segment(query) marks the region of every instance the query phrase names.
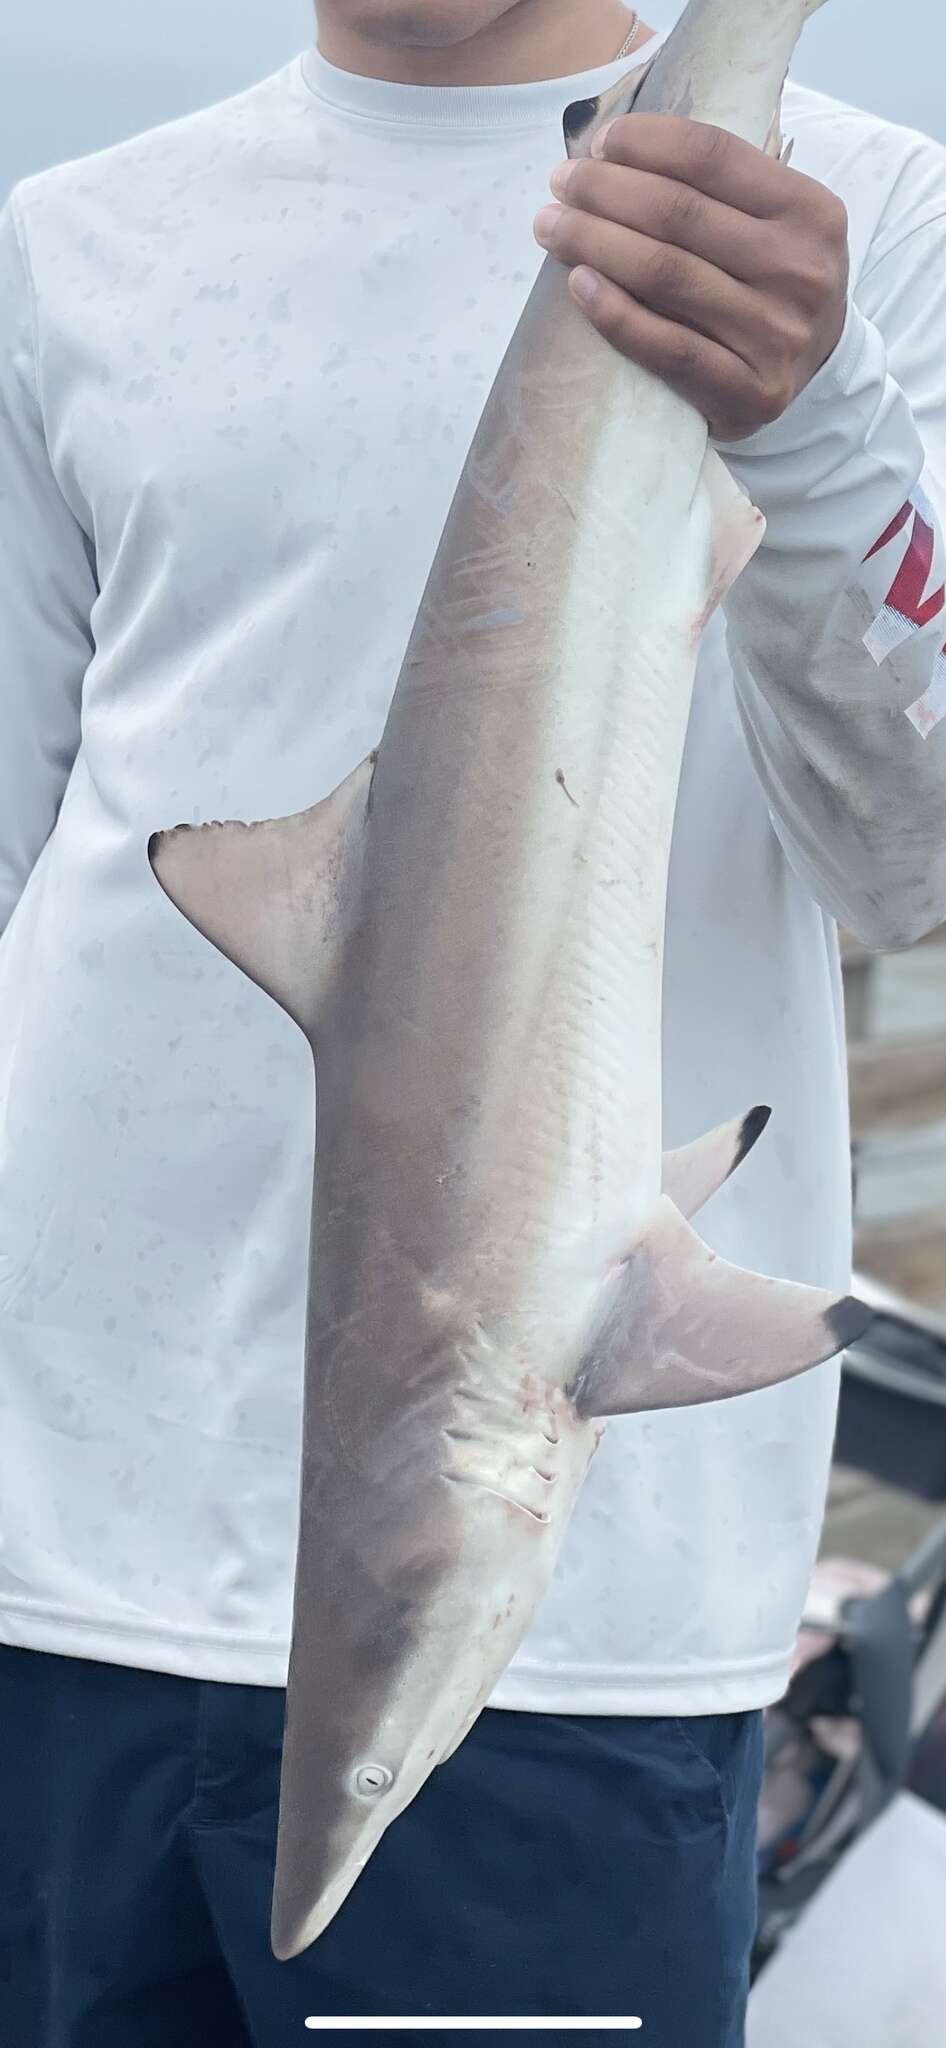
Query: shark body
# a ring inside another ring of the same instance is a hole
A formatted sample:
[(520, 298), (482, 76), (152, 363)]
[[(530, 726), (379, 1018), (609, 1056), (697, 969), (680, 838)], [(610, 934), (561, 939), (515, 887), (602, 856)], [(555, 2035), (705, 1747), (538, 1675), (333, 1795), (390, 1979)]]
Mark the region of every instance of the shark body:
[[(314, 1049), (318, 1097), (301, 1507), (273, 1925), (275, 1953), (295, 1955), (328, 1925), (387, 1827), (468, 1731), (521, 1640), (552, 1573), (573, 1504), (608, 1414), (722, 1398), (784, 1378), (838, 1352), (870, 1319), (858, 1304), (726, 1266), (686, 1221), (737, 1164), (766, 1121), (761, 1109), (661, 1160), (661, 971), (670, 838), (701, 629), (762, 538), (764, 523), (709, 448), (705, 421), (657, 381), (616, 354), (578, 314), (561, 267), (546, 260), (492, 390), (447, 520), (377, 753), (315, 809), (287, 820), (163, 832), (150, 847), (157, 878), (187, 917), (295, 1017)], [(763, 146), (772, 139), (783, 79), (809, 0), (694, 0), (659, 56), (600, 103), (568, 112), (569, 150), (585, 154), (596, 125), (631, 106), (698, 115)]]

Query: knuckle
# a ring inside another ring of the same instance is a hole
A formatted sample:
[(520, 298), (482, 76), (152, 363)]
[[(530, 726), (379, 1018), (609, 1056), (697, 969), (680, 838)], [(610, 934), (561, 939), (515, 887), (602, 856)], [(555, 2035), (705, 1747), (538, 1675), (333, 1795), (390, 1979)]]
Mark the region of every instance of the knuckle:
[(727, 426), (727, 437), (736, 439), (752, 433), (759, 425), (757, 394), (751, 379), (734, 378), (728, 388), (718, 393), (715, 415), (726, 420)]
[(760, 268), (760, 285), (784, 299), (796, 300), (803, 305), (820, 302), (833, 269), (832, 262), (825, 250), (821, 236), (814, 238), (809, 221), (800, 229), (783, 219), (761, 231), (756, 239)]
[(773, 374), (764, 379), (758, 389), (755, 410), (756, 421), (761, 425), (772, 425), (783, 416), (794, 398), (795, 392), (793, 380), (786, 375)]
[(812, 328), (810, 320), (802, 313), (789, 306), (782, 306), (771, 325), (772, 353), (776, 360), (790, 365), (806, 352), (811, 342)]
[(817, 311), (835, 286), (835, 269), (825, 261), (823, 257), (802, 256), (793, 268), (791, 282), (797, 302), (806, 310)]
[(793, 205), (787, 210), (796, 218), (809, 243), (813, 233), (817, 235), (820, 247), (828, 246), (835, 249), (848, 244), (849, 218), (846, 205), (836, 193), (818, 181), (794, 172), (792, 185)]
[(673, 372), (681, 380), (688, 383), (695, 383), (700, 379), (704, 368), (705, 352), (702, 343), (695, 334), (685, 329), (680, 329), (669, 346), (672, 357)]
[(666, 228), (672, 236), (686, 233), (699, 223), (705, 212), (703, 201), (693, 188), (681, 183), (668, 185), (664, 206), (664, 220)]
[(712, 172), (725, 165), (731, 156), (732, 138), (725, 130), (708, 124), (693, 123), (693, 133), (690, 145), (694, 162), (700, 170)]
[(836, 246), (847, 246), (849, 230), (849, 218), (846, 204), (835, 194), (822, 186), (824, 197), (824, 231), (831, 242)]
[(657, 245), (649, 261), (648, 283), (652, 296), (661, 301), (675, 303), (684, 295), (688, 272), (687, 260), (673, 245)]

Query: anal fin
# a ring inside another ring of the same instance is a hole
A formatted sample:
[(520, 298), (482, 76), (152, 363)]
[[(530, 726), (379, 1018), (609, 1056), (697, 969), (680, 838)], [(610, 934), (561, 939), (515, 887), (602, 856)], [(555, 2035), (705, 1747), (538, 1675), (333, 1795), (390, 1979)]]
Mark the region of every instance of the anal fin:
[(192, 925), (288, 1012), (309, 1036), (313, 1030), (321, 994), (329, 977), (353, 886), (374, 760), (371, 755), (329, 796), (307, 811), (250, 825), (232, 822), (177, 828), (152, 835), (148, 850), (152, 868), (166, 894)]
[(873, 1320), (873, 1313), (855, 1298), (755, 1274), (728, 1263), (710, 1250), (666, 1196), (660, 1197), (648, 1225), (612, 1283), (614, 1292), (602, 1325), (571, 1391), (579, 1415), (591, 1418), (714, 1401), (761, 1389), (827, 1360), (858, 1339)]

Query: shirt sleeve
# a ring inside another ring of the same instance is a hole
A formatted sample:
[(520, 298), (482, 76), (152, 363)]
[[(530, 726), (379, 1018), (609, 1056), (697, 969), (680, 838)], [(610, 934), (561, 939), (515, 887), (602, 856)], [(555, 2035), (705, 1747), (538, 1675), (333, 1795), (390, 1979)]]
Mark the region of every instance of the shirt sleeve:
[(767, 795), (773, 824), (791, 864), (821, 906), (872, 947), (907, 945), (946, 918), (946, 277), (946, 152), (917, 137), (875, 231), (838, 350), (807, 390), (772, 428), (720, 452), (769, 522), (762, 547), (727, 601), (727, 628), (738, 699), (751, 754)]
[(89, 614), (97, 591), (91, 546), (58, 488), (48, 452), (38, 386), (31, 284), (15, 194), (0, 214), (0, 713), (4, 738), (0, 750), (0, 932), (5, 926), (53, 827), (79, 744), (81, 683), (93, 649)]

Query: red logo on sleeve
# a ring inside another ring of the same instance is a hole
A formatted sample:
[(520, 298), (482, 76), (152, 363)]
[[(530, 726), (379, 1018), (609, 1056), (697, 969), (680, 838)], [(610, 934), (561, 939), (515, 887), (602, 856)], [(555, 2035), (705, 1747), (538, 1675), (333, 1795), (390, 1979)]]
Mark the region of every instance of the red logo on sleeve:
[[(864, 645), (878, 665), (946, 612), (946, 584), (941, 582), (931, 590), (937, 543), (935, 516), (924, 493), (918, 488), (913, 498), (903, 506), (863, 559), (865, 565), (888, 549), (905, 532), (908, 538), (883, 604), (864, 636)], [(932, 681), (922, 697), (905, 714), (925, 738), (946, 714), (946, 644), (935, 660)]]
[(880, 612), (865, 637), (865, 645), (879, 663), (913, 633), (923, 629), (946, 610), (946, 586), (942, 583), (927, 596), (936, 549), (936, 532), (925, 497), (919, 503), (907, 502), (865, 557), (865, 564), (889, 546), (909, 524), (910, 530), (907, 545)]

